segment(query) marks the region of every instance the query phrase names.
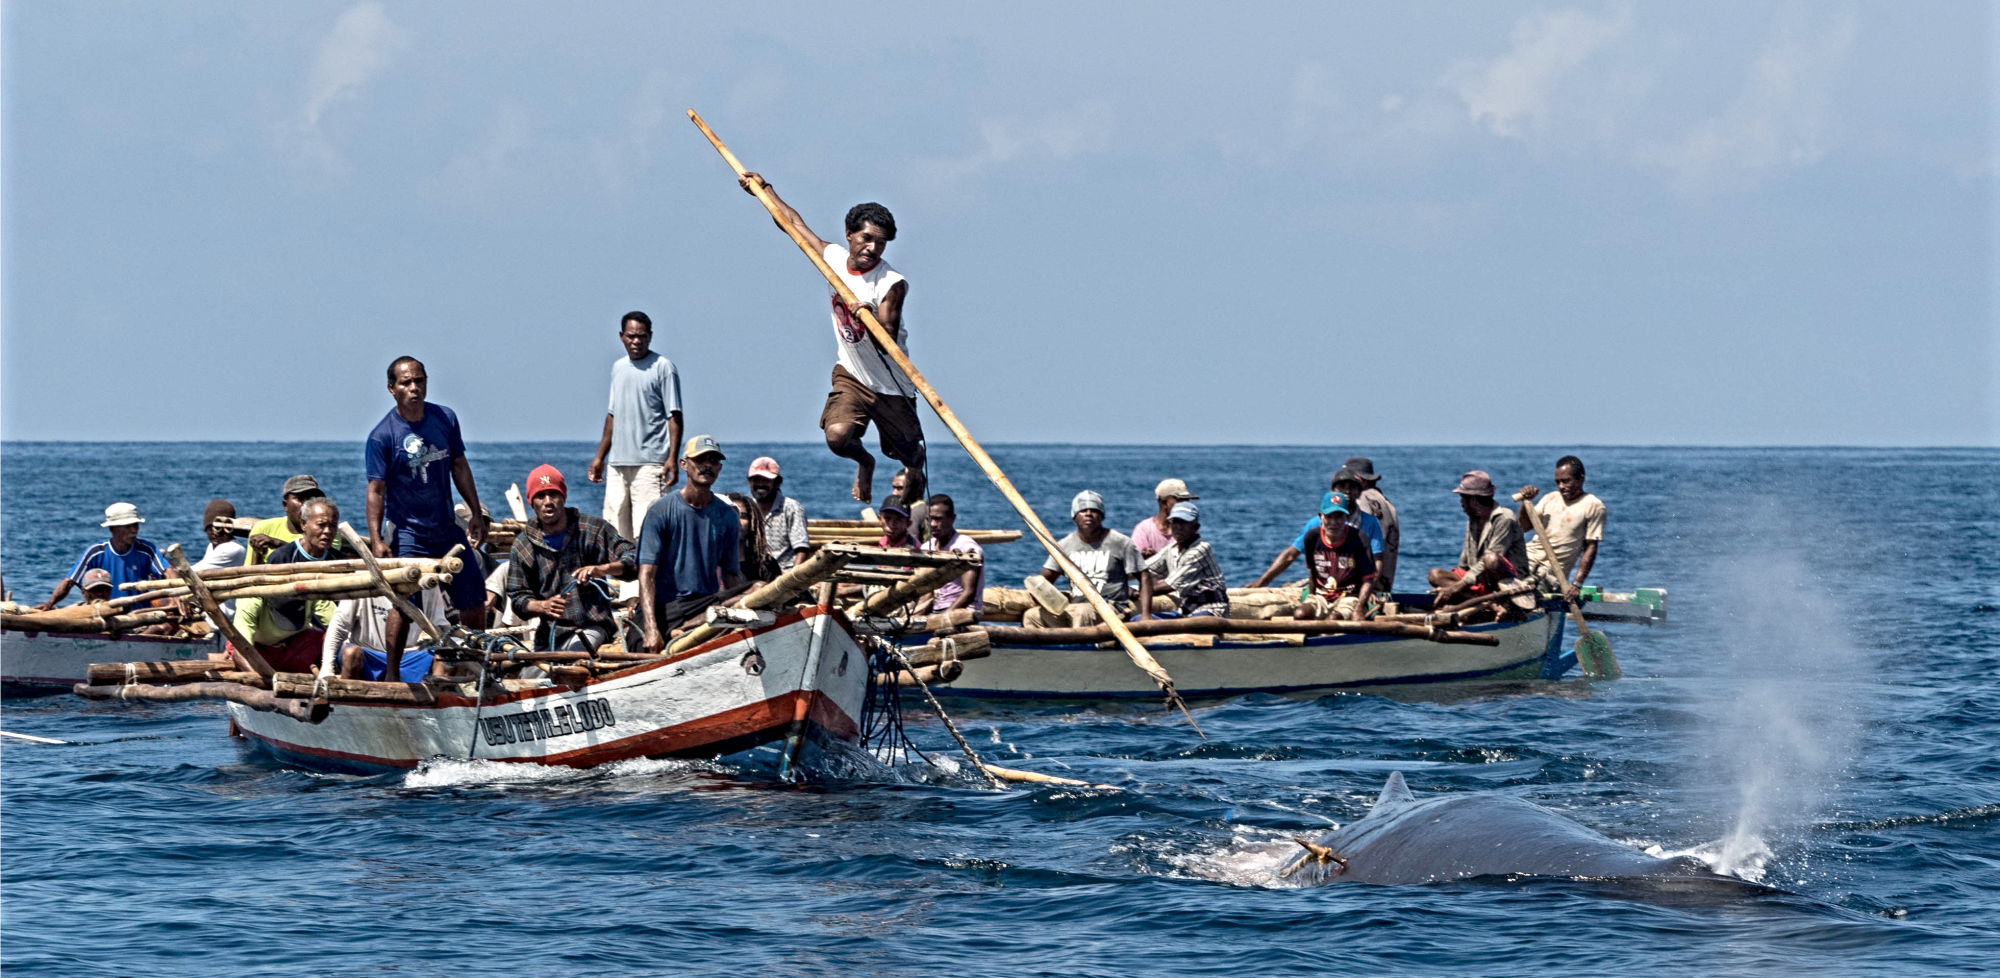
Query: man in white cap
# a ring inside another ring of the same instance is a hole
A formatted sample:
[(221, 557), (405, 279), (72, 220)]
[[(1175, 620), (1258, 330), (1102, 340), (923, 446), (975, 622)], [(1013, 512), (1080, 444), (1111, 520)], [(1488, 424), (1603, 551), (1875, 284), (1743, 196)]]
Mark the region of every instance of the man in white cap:
[(1135, 528), (1130, 538), (1143, 557), (1151, 558), (1173, 542), (1169, 526), (1171, 509), (1179, 503), (1201, 498), (1189, 492), (1187, 485), (1182, 479), (1170, 478), (1160, 482), (1156, 488), (1157, 512), (1141, 521)]
[(1529, 565), (1523, 536), (1514, 511), (1494, 504), (1494, 482), (1484, 470), (1473, 470), (1464, 474), (1458, 487), (1451, 491), (1460, 496), (1462, 510), (1467, 514), (1467, 529), (1458, 566), (1451, 568), (1436, 568), (1429, 572), (1428, 581), (1436, 591), (1435, 606), (1444, 607), (1464, 597), (1486, 594), (1529, 573)]
[(50, 598), (36, 607), (39, 611), (53, 608), (74, 588), (81, 586), (87, 573), (95, 568), (107, 572), (112, 595), (118, 595), (125, 583), (174, 577), (155, 544), (138, 537), (139, 526), (145, 522), (134, 504), (119, 501), (106, 508), (101, 526), (109, 530), (109, 539), (94, 544), (86, 550), (70, 572), (56, 587)]
[[(1071, 510), (1075, 530), (1057, 542), (1061, 551), (1082, 571), (1092, 587), (1118, 610), (1122, 618), (1130, 615), (1134, 600), (1131, 580), (1144, 574), (1145, 560), (1129, 537), (1105, 526), (1104, 498), (1095, 491), (1083, 490), (1072, 499)], [(1102, 623), (1094, 607), (1081, 597), (1081, 591), (1072, 586), (1069, 605), (1058, 615), (1038, 604), (1028, 609), (1023, 618), (1023, 626), (1032, 628), (1081, 627)], [(1053, 556), (1046, 559), (1039, 576), (1051, 585), (1063, 576)]]
[(783, 479), (779, 464), (773, 457), (759, 457), (750, 463), (747, 480), (753, 500), (762, 513), (766, 553), (783, 569), (790, 569), (809, 552), (807, 517), (801, 502), (782, 493)]
[[(1156, 617), (1228, 617), (1227, 585), (1217, 559), (1208, 543), (1200, 538), (1200, 517), (1197, 505), (1192, 502), (1179, 502), (1170, 509), (1168, 524), (1174, 541), (1149, 559), (1139, 589), (1140, 620)], [(1156, 616), (1151, 610), (1152, 596), (1163, 590), (1171, 594), (1176, 610)]]
[(647, 511), (637, 538), (640, 617), (646, 651), (661, 652), (674, 629), (716, 603), (747, 589), (741, 567), (739, 518), (735, 507), (715, 497), (713, 487), (725, 458), (717, 440), (704, 434), (689, 438), (681, 454), (680, 469), (687, 478), (681, 490), (661, 496)]

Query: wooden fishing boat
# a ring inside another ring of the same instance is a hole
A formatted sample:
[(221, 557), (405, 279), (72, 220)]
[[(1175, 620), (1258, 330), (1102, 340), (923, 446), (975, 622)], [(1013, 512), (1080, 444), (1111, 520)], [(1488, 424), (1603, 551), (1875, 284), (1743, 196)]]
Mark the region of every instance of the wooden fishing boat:
[(270, 712), (237, 702), (228, 704), (235, 732), (283, 763), (318, 769), (367, 774), (411, 768), (427, 758), (444, 757), (584, 767), (641, 757), (715, 755), (791, 737), (795, 750), (858, 738), (870, 671), (868, 656), (843, 615), (823, 605), (777, 616), (769, 625), (735, 631), (687, 651), (595, 676), (571, 687), (548, 680), (507, 680), (501, 692), (480, 697), (469, 691), (438, 692), (422, 684), (407, 684), (415, 703), (330, 696), (323, 717)]
[(178, 638), (110, 633), (74, 633), (12, 630), (0, 631), (0, 695), (42, 695), (67, 692), (77, 683), (86, 681), (90, 664), (117, 661), (178, 661), (201, 660), (221, 651), (220, 641), (212, 634)]
[[(1405, 634), (1286, 634), (1289, 622), (1231, 619), (1220, 634), (1140, 635), (1149, 652), (1173, 675), (1183, 696), (1217, 697), (1256, 692), (1299, 692), (1363, 687), (1502, 679), (1557, 679), (1576, 664), (1573, 651), (1563, 648), (1564, 615), (1560, 602), (1545, 602), (1524, 619), (1463, 626), (1457, 634), (1477, 636), (1493, 644), (1463, 639), (1449, 643)], [(1031, 631), (990, 625), (986, 630), (989, 654), (959, 662), (955, 678), (935, 688), (940, 695), (979, 698), (1060, 699), (1156, 698), (1158, 691), (1148, 676), (1133, 668), (1120, 648), (1098, 642), (1028, 643)]]

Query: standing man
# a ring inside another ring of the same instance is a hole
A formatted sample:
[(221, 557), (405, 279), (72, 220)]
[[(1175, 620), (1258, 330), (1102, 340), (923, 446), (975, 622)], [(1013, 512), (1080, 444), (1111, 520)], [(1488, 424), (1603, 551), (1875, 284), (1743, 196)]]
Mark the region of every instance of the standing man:
[(673, 629), (712, 605), (747, 588), (741, 570), (739, 545), (740, 527), (736, 508), (714, 496), (713, 487), (725, 458), (717, 440), (706, 434), (688, 439), (679, 462), (688, 482), (680, 491), (664, 495), (647, 510), (638, 538), (638, 576), (643, 642), (648, 652), (662, 652)]
[[(1075, 530), (1058, 541), (1058, 547), (1086, 577), (1091, 587), (1120, 613), (1121, 618), (1129, 615), (1134, 596), (1129, 581), (1144, 573), (1145, 561), (1129, 537), (1105, 526), (1104, 498), (1096, 491), (1084, 490), (1073, 497), (1071, 509)], [(1022, 624), (1028, 628), (1083, 627), (1102, 623), (1100, 617), (1072, 581), (1069, 604), (1059, 616), (1036, 604), (1026, 610)], [(1052, 584), (1063, 575), (1052, 554), (1045, 562), (1039, 575)]]
[[(1603, 535), (1606, 511), (1600, 499), (1584, 490), (1585, 466), (1576, 456), (1568, 455), (1557, 461), (1554, 473), (1557, 494), (1542, 497), (1540, 503), (1533, 503), (1541, 490), (1531, 484), (1522, 488), (1520, 518), (1522, 525), (1530, 525), (1526, 507), (1534, 505), (1546, 532), (1527, 544), (1526, 553), (1535, 570), (1560, 584), (1569, 600), (1575, 601), (1594, 564)], [(1571, 568), (1571, 578), (1566, 582), (1562, 580), (1562, 567)], [(1557, 562), (1551, 562), (1549, 552), (1552, 548)]]
[[(955, 526), (955, 503), (949, 495), (937, 494), (929, 497), (927, 517), (931, 534), (919, 549), (926, 552), (968, 552), (983, 555), (983, 548), (968, 536), (958, 532)], [(980, 565), (935, 589), (931, 597), (931, 610), (940, 612), (969, 608), (977, 614), (983, 612), (984, 564)]]
[(619, 336), (627, 355), (612, 364), (609, 407), (596, 453), (585, 474), (589, 482), (605, 482), (607, 461), (610, 469), (602, 517), (629, 540), (653, 502), (679, 481), (678, 450), (682, 429), (682, 410), (679, 377), (674, 363), (651, 350), (652, 322), (644, 311), (628, 312), (621, 321)]
[(101, 526), (109, 531), (109, 538), (87, 548), (71, 571), (57, 586), (48, 600), (36, 606), (37, 611), (53, 609), (73, 588), (81, 586), (87, 573), (94, 569), (106, 570), (112, 594), (117, 596), (125, 583), (174, 577), (156, 545), (138, 537), (139, 527), (145, 522), (134, 504), (119, 501), (106, 508)]
[(835, 291), (831, 311), (837, 346), (837, 361), (820, 423), (830, 451), (858, 465), (852, 495), (859, 503), (871, 502), (875, 460), (861, 441), (871, 420), (877, 425), (881, 452), (907, 465), (911, 473), (900, 500), (907, 509), (923, 498), (927, 489), (925, 443), (916, 406), (916, 387), (867, 331), (857, 311), (865, 306), (904, 350), (909, 342), (902, 316), (909, 285), (881, 256), (896, 236), (896, 224), (890, 212), (877, 202), (857, 204), (845, 214), (845, 245), (821, 240), (790, 205), (783, 202), (759, 174), (747, 173), (738, 180), (747, 193), (757, 184), (770, 192), (788, 225), (816, 247), (827, 265), (837, 273), (859, 302), (849, 309)]
[(776, 561), (780, 569), (789, 569), (808, 554), (810, 548), (807, 517), (802, 504), (782, 492), (783, 479), (778, 461), (770, 457), (759, 457), (750, 464), (747, 479), (752, 498), (761, 512), (767, 556)]
[[(396, 405), (372, 430), (366, 442), (365, 469), (368, 482), (366, 507), (368, 544), (377, 557), (443, 557), (454, 545), (476, 550), (484, 541), (490, 521), (480, 503), (455, 413), (446, 406), (427, 402), (427, 374), (423, 363), (406, 355), (393, 361), (387, 369), (388, 389)], [(486, 622), (483, 581), (468, 556), (467, 572), (454, 575), (450, 587), (452, 603), (466, 627), (482, 629)], [(399, 608), (392, 608), (386, 623), (384, 674), (399, 675), (408, 620)], [(454, 483), (467, 506), (468, 516), (463, 532), (454, 518), (451, 495)], [(384, 517), (393, 525), (393, 539), (382, 539)]]
[(1523, 537), (1514, 511), (1495, 505), (1493, 481), (1483, 470), (1473, 470), (1464, 474), (1458, 487), (1452, 491), (1460, 496), (1462, 509), (1467, 517), (1467, 529), (1458, 565), (1453, 568), (1437, 568), (1430, 571), (1428, 581), (1437, 591), (1434, 606), (1441, 608), (1454, 602), (1462, 596), (1486, 594), (1530, 573)]
[(1342, 468), (1351, 473), (1358, 484), (1349, 490), (1336, 486), (1335, 491), (1347, 492), (1353, 506), (1362, 514), (1373, 517), (1379, 526), (1382, 545), (1375, 555), (1378, 575), (1374, 592), (1387, 598), (1392, 593), (1395, 569), (1400, 546), (1400, 531), (1398, 514), (1394, 506), (1378, 488), (1380, 476), (1375, 473), (1371, 458), (1357, 456), (1347, 459)]
[(254, 525), (248, 538), (248, 552), (245, 563), (252, 565), (262, 563), (269, 554), (278, 547), (299, 538), (302, 532), (302, 508), (305, 502), (325, 495), (313, 475), (299, 474), (285, 480), (281, 492), (281, 502), (284, 512), (283, 516), (264, 519)]
[(1195, 501), (1201, 497), (1190, 493), (1185, 481), (1171, 477), (1159, 483), (1156, 488), (1157, 512), (1141, 521), (1134, 529), (1131, 538), (1141, 555), (1150, 558), (1174, 542), (1170, 532), (1170, 512), (1178, 503)]
[(609, 522), (566, 506), (567, 484), (560, 470), (545, 463), (528, 474), (527, 484), (534, 522), (512, 542), (506, 586), (507, 601), (518, 616), (541, 618), (533, 649), (594, 652), (615, 633), (612, 602), (616, 591), (598, 578), (631, 579), (637, 566), (632, 544), (615, 532)]

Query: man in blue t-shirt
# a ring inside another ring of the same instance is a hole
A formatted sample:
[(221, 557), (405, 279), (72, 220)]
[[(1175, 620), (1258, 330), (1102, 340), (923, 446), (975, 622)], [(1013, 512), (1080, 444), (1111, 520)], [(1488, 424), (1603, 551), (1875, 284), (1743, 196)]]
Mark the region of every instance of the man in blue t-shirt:
[(679, 465), (687, 480), (682, 490), (664, 495), (647, 510), (638, 537), (638, 573), (641, 617), (646, 650), (657, 653), (665, 649), (667, 636), (674, 628), (716, 603), (746, 589), (740, 567), (738, 510), (715, 497), (712, 489), (725, 458), (716, 439), (706, 434), (688, 439)]
[(133, 504), (119, 501), (106, 508), (104, 521), (100, 525), (109, 531), (109, 539), (92, 545), (84, 553), (67, 576), (59, 583), (48, 600), (36, 606), (37, 610), (53, 609), (73, 588), (82, 586), (85, 574), (99, 568), (107, 573), (113, 598), (134, 593), (121, 590), (129, 582), (159, 579), (172, 576), (158, 548), (151, 542), (138, 538), (139, 526), (145, 522)]
[[(475, 550), (483, 543), (490, 522), (480, 504), (455, 413), (443, 405), (427, 403), (427, 374), (422, 362), (404, 355), (388, 367), (388, 389), (396, 405), (368, 435), (366, 451), (368, 543), (378, 557), (440, 557), (459, 544)], [(459, 610), (462, 623), (472, 628), (483, 628), (486, 620), (484, 583), (468, 554), (467, 572), (455, 575), (450, 587), (453, 606)], [(391, 609), (386, 628), (387, 675), (399, 674), (402, 648), (409, 622), (399, 609)], [(455, 483), (470, 512), (465, 529), (460, 530), (452, 509), (451, 490)], [(382, 539), (384, 517), (394, 528), (392, 541)]]
[[(1322, 530), (1322, 517), (1316, 514), (1305, 521), (1294, 539), (1273, 561), (1266, 571), (1248, 586), (1258, 588), (1267, 586), (1290, 566), (1307, 548), (1308, 535)], [(1350, 503), (1349, 508), (1356, 510), (1348, 525), (1349, 530), (1357, 531), (1366, 542), (1372, 558), (1379, 561), (1384, 557), (1385, 535), (1382, 525), (1374, 515), (1361, 511)], [(1333, 475), (1329, 490), (1339, 494), (1352, 501), (1364, 487), (1359, 477), (1349, 468), (1344, 466)]]

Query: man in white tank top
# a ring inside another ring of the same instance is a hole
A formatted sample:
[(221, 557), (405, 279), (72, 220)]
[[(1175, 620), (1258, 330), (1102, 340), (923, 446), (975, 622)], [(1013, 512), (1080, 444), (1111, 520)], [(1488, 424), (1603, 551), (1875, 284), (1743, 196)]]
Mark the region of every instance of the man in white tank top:
[[(862, 443), (870, 421), (876, 424), (882, 453), (905, 464), (911, 473), (900, 499), (907, 508), (927, 492), (925, 443), (916, 407), (915, 386), (867, 331), (855, 309), (849, 309), (831, 289), (831, 315), (838, 353), (830, 390), (820, 421), (830, 451), (858, 465), (852, 495), (858, 502), (871, 502), (875, 460)], [(908, 290), (908, 281), (881, 258), (897, 232), (892, 214), (879, 203), (860, 203), (846, 214), (844, 244), (820, 240), (797, 212), (771, 192), (787, 224), (815, 246), (856, 297), (894, 337), (898, 347), (907, 348), (908, 338), (900, 315)], [(753, 181), (770, 191), (770, 184), (756, 173), (748, 173), (738, 181), (750, 193)]]

